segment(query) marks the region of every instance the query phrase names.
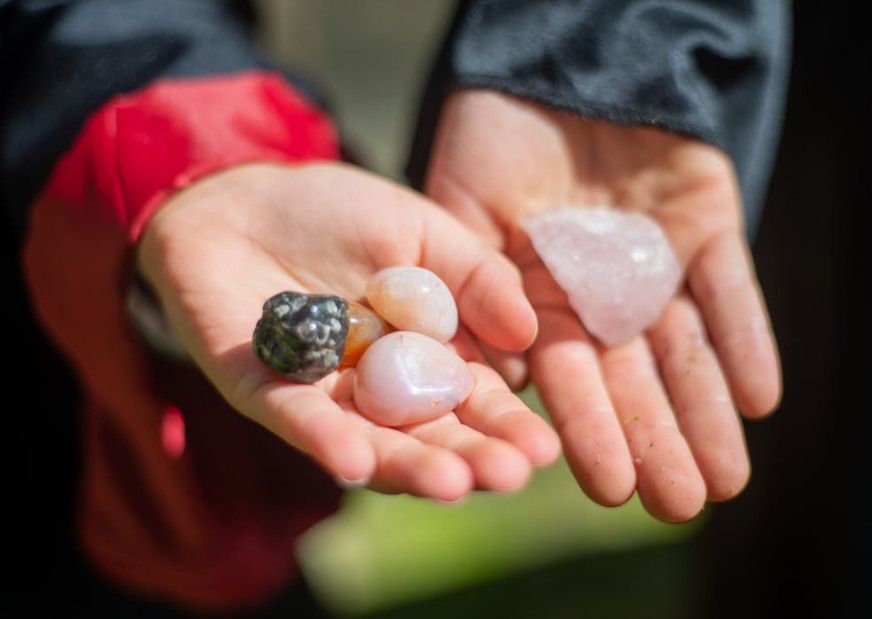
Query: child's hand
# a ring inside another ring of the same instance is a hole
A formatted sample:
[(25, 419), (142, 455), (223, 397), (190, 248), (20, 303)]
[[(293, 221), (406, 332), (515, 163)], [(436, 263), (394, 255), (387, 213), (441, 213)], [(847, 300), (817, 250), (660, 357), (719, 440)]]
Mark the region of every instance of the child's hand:
[[(493, 362), (516, 388), (530, 375), (562, 437), (564, 451), (580, 485), (592, 499), (606, 505), (620, 505), (637, 490), (645, 507), (660, 520), (681, 521), (694, 517), (708, 500), (728, 500), (747, 484), (750, 468), (738, 412), (750, 418), (764, 417), (776, 407), (780, 397), (780, 369), (774, 339), (745, 238), (739, 192), (731, 164), (723, 153), (697, 141), (650, 128), (628, 128), (592, 122), (492, 92), (470, 91), (454, 94), (444, 110), (425, 190), (494, 247), (504, 250), (522, 269), (527, 292), (539, 315), (540, 333), (536, 343), (524, 356), (493, 355)], [(643, 211), (660, 223), (684, 268), (686, 285), (668, 305), (659, 321), (643, 335), (616, 349), (604, 349), (592, 341), (518, 225), (525, 216), (564, 204), (603, 205)]]
[[(518, 270), (500, 254), (485, 247), (473, 233), (421, 195), (352, 167), (333, 163), (307, 166), (249, 165), (229, 170), (203, 180), (169, 200), (148, 223), (138, 247), (139, 269), (159, 295), (172, 326), (196, 362), (233, 406), (321, 464), (334, 478), (388, 492), (404, 492), (449, 501), (459, 499), (474, 489), (515, 490), (528, 480), (532, 467), (551, 463), (559, 453), (559, 442), (552, 428), (511, 392), (496, 372), (478, 360), (474, 339), (504, 350), (523, 350), (537, 335), (536, 317), (523, 292)], [(382, 268), (398, 265), (420, 265), (439, 275), (454, 293), (463, 327), (452, 344), (469, 362), (477, 381), (472, 395), (454, 411), (434, 421), (398, 429), (381, 427), (364, 419), (355, 409), (351, 395), (354, 368), (341, 369), (310, 385), (289, 383), (257, 359), (252, 350), (252, 333), (265, 299), (280, 291), (327, 292), (360, 302), (368, 279)]]

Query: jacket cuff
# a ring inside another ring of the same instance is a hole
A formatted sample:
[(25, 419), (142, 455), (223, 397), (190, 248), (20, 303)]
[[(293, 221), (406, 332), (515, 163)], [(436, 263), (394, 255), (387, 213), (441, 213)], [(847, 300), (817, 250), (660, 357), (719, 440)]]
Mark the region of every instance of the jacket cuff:
[(161, 81), (141, 91), (112, 99), (91, 117), (73, 146), (56, 166), (43, 196), (71, 206), (91, 210), (90, 214), (122, 226), (131, 240), (135, 242), (152, 213), (174, 192), (209, 174), (231, 166), (254, 161), (291, 162), (338, 159), (340, 155), (335, 129), (329, 118), (296, 91), (279, 75), (268, 72), (247, 72), (233, 75)]
[(121, 385), (140, 372), (133, 369), (141, 349), (130, 322), (126, 300), (133, 278), (133, 246), (152, 213), (175, 191), (214, 171), (252, 161), (294, 162), (338, 158), (337, 142), (331, 121), (276, 74), (262, 72), (160, 82), (144, 90), (113, 99), (91, 117), (71, 149), (56, 166), (49, 182), (32, 206), (21, 260), (33, 310), (44, 329), (79, 371), (89, 391), (100, 392), (115, 384), (114, 392), (102, 396), (122, 402), (130, 395)]

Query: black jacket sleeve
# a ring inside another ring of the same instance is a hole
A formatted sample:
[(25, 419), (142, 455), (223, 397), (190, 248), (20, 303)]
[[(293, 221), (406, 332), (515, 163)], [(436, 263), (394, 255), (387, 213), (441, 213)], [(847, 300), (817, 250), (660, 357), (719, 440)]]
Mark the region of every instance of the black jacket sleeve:
[[(134, 92), (159, 78), (210, 75), (271, 67), (258, 51), (254, 36), (254, 14), (248, 3), (230, 0), (0, 0), (0, 187), (0, 213), (19, 235), (28, 207), (48, 177), (55, 161), (69, 148), (88, 117), (116, 94)], [(285, 74), (301, 92), (315, 99), (311, 86)]]
[(740, 180), (750, 228), (754, 229), (768, 182), (780, 132), (790, 62), (791, 0), (505, 0), (461, 0), (426, 93), (408, 171), (411, 182), (421, 187), (441, 102), (449, 91), (458, 88), (492, 88), (594, 120), (630, 125), (654, 126), (692, 136), (722, 148), (733, 159)]

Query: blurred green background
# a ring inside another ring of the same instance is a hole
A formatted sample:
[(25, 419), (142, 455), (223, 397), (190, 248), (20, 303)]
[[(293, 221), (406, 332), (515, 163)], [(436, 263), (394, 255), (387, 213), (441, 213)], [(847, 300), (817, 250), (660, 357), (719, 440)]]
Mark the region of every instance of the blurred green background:
[(272, 57), (294, 73), (308, 79), (321, 90), (344, 139), (351, 145), (366, 167), (396, 180), (404, 181), (402, 173), (424, 83), (455, 4), (454, 0), (256, 0), (255, 5), (259, 10), (263, 45)]

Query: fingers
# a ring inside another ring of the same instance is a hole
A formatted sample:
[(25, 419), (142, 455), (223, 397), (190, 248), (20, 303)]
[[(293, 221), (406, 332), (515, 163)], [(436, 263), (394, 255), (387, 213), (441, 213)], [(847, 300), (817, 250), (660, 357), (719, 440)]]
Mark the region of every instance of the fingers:
[(523, 353), (502, 351), (486, 344), (478, 344), (482, 354), (489, 365), (495, 369), (506, 383), (510, 390), (518, 392), (524, 389), (528, 383), (528, 368), (526, 358)]
[(624, 503), (632, 496), (636, 486), (636, 476), (629, 451), (600, 371), (597, 349), (586, 335), (576, 317), (566, 310), (546, 310), (541, 312), (541, 333), (530, 353), (531, 376), (562, 440), (564, 453), (568, 464), (583, 490), (593, 500), (603, 505), (614, 506)]
[(248, 401), (253, 405), (238, 407), (249, 412), (251, 417), (291, 445), (309, 455), (330, 474), (338, 479), (351, 483), (366, 483), (375, 473), (377, 463), (376, 454), (370, 442), (360, 429), (359, 425), (349, 418), (345, 411), (318, 386), (275, 383), (266, 383), (252, 394)]
[(463, 498), (474, 489), (476, 481), (471, 467), (461, 456), (448, 449), (433, 445), (429, 445), (416, 438), (397, 429), (370, 425), (366, 435), (377, 456), (377, 467), (369, 487), (374, 490), (387, 493), (408, 493), (415, 496), (426, 497), (448, 502), (453, 502)]
[(458, 407), (456, 413), (461, 422), (487, 436), (502, 440), (518, 449), (533, 466), (546, 466), (554, 462), (560, 455), (560, 444), (558, 435), (544, 418), (530, 410), (520, 397), (508, 389), (494, 370), (482, 364), (470, 363), (476, 382), (475, 390), (469, 398)]
[(767, 312), (753, 272), (747, 246), (737, 234), (722, 234), (700, 250), (699, 255), (689, 267), (688, 280), (693, 296), (701, 308), (710, 336), (730, 385), (736, 404), (742, 413), (753, 418), (765, 416), (777, 407), (781, 397), (780, 363)]
[(531, 463), (522, 452), (505, 441), (491, 438), (459, 423), (453, 414), (432, 422), (403, 429), (381, 427), (338, 405), (318, 386), (269, 387), (262, 410), (254, 418), (290, 444), (310, 456), (342, 485), (357, 486), (366, 485), (375, 490), (393, 493), (402, 492), (449, 502), (462, 498), (475, 489), (498, 490), (514, 490), (525, 484), (530, 477)]
[(559, 455), (559, 441), (556, 434), (543, 418), (531, 411), (515, 394), (511, 393), (493, 370), (479, 363), (471, 363), (477, 381), (475, 391), (456, 411), (435, 420), (396, 429), (382, 428), (369, 424), (368, 434), (378, 458), (377, 472), (370, 487), (388, 492), (403, 491), (447, 501), (457, 500), (472, 490), (513, 491), (529, 482), (533, 467), (551, 464)]
[(498, 349), (513, 351), (523, 350), (530, 346), (535, 339), (538, 327), (534, 310), (524, 294), (519, 273), (507, 260), (482, 257), (481, 261), (471, 273), (457, 292), (456, 300), (461, 319), (482, 341)]
[[(609, 506), (620, 505), (637, 491), (646, 510), (659, 519), (670, 522), (681, 522), (694, 518), (703, 507), (707, 497), (707, 480), (720, 474), (716, 450), (706, 454), (706, 467), (702, 472), (687, 442), (659, 377), (655, 361), (643, 338), (638, 338), (624, 347), (601, 351), (596, 348), (574, 316), (566, 310), (542, 311), (540, 337), (531, 352), (531, 373), (562, 440), (564, 453), (571, 469), (585, 493), (598, 503)], [(742, 471), (739, 465), (727, 482), (712, 482), (712, 496), (725, 499), (731, 487), (741, 487)], [(697, 425), (715, 432), (728, 426), (728, 420), (721, 418), (708, 426), (694, 419), (688, 421), (694, 444), (700, 445), (702, 430), (694, 429)], [(742, 458), (736, 455), (736, 443), (724, 437), (717, 444), (741, 464)], [(674, 362), (669, 367), (670, 380), (681, 380), (682, 367)], [(698, 401), (686, 394), (680, 402), (700, 406)], [(739, 435), (739, 453), (744, 444)], [(695, 412), (688, 404), (687, 415)]]
[(365, 485), (383, 492), (403, 492), (444, 501), (456, 501), (474, 490), (512, 491), (529, 482), (533, 467), (552, 463), (559, 455), (559, 444), (553, 429), (539, 416), (528, 409), (518, 397), (509, 391), (496, 373), (482, 364), (473, 363), (477, 384), (476, 390), (458, 410), (464, 423), (453, 413), (432, 421), (402, 428), (381, 427), (367, 420), (354, 411), (351, 395), (354, 369), (335, 373), (317, 385), (293, 385), (267, 383), (248, 396), (249, 402), (257, 402), (253, 418), (292, 445), (311, 456), (343, 485)]
[(662, 520), (670, 522), (682, 522), (692, 519), (703, 509), (706, 498), (706, 486), (688, 445), (679, 429), (668, 398), (661, 383), (655, 362), (644, 338), (636, 338), (625, 346), (605, 351), (602, 356), (603, 374), (615, 407), (637, 475), (637, 489), (641, 502), (649, 513)]
[(678, 423), (707, 486), (708, 499), (717, 501), (729, 499), (737, 495), (747, 483), (751, 471), (740, 420), (731, 399), (728, 387), (715, 354), (706, 338), (701, 318), (698, 311), (690, 299), (680, 295), (667, 306), (662, 317), (651, 331), (650, 340), (664, 380), (670, 394)]
[(526, 349), (535, 339), (537, 331), (536, 315), (524, 292), (520, 273), (517, 267), (501, 254), (486, 247), (458, 222), (443, 211), (427, 210), (426, 239), (422, 238), (421, 243), (424, 248), (421, 265), (438, 274), (446, 283), (454, 295), (461, 321), (483, 342), (500, 350), (517, 351)]
[(428, 445), (441, 447), (459, 456), (468, 466), (473, 478), (475, 488), (488, 490), (505, 491), (515, 490), (521, 487), (529, 480), (532, 470), (529, 460), (515, 447), (504, 441), (494, 439), (460, 423), (454, 414), (450, 414), (436, 420), (427, 422), (404, 430), (408, 435), (419, 439)]
[(531, 462), (521, 450), (507, 442), (484, 434), (459, 422), (455, 414), (451, 413), (434, 420), (402, 428), (385, 428), (360, 420), (367, 427), (366, 436), (371, 442), (377, 457), (377, 467), (369, 487), (382, 492), (391, 493), (405, 492), (413, 495), (451, 502), (459, 500), (474, 490), (508, 491), (517, 490), (529, 481), (532, 469)]

